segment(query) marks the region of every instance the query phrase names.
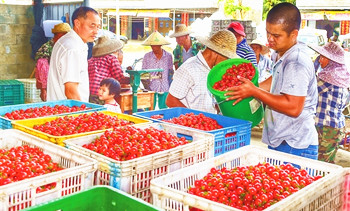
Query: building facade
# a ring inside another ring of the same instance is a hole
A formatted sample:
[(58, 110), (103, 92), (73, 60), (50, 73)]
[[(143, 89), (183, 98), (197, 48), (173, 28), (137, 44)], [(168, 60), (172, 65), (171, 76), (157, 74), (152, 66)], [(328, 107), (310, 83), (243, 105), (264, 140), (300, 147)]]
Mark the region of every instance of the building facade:
[(302, 17), (302, 28), (307, 27), (319, 29), (323, 29), (327, 31), (327, 38), (329, 38), (336, 34), (340, 35), (344, 35), (349, 33), (350, 15), (350, 0), (307, 0), (309, 1), (301, 0), (296, 0), (296, 6), (300, 9)]

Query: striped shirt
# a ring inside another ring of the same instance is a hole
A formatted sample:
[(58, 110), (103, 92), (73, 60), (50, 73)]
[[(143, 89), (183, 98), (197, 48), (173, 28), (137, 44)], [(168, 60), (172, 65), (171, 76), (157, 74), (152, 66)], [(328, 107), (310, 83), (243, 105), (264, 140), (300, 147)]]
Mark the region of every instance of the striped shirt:
[(329, 126), (335, 128), (343, 128), (345, 125), (345, 118), (342, 112), (346, 106), (346, 101), (348, 97), (349, 93), (347, 89), (336, 86), (326, 82), (318, 78), (318, 92), (319, 94), (315, 121), (317, 126)]
[(88, 60), (89, 84), (90, 82), (90, 94), (93, 95), (98, 95), (98, 91), (100, 87), (100, 83), (103, 79), (108, 78), (113, 78), (117, 79), (120, 83), (127, 83), (128, 79), (124, 77), (120, 64), (116, 56), (109, 54), (101, 57), (93, 57)]
[(256, 57), (255, 53), (251, 47), (247, 44), (247, 40), (244, 38), (238, 45), (237, 43), (237, 47), (236, 51), (237, 55), (244, 59), (246, 59), (250, 61), (257, 67), (258, 67), (256, 59)]

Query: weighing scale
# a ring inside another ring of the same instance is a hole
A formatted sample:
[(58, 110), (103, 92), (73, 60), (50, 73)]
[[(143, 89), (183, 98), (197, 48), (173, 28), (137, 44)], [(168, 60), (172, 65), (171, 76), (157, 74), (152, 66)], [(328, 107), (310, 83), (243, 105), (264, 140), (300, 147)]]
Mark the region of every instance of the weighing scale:
[[(141, 79), (141, 75), (145, 73), (156, 72), (161, 72), (164, 70), (162, 69), (146, 69), (144, 70), (126, 70), (126, 71), (130, 76), (130, 84), (132, 88), (132, 113), (138, 112), (137, 111), (137, 94), (138, 88), (140, 84)], [(150, 79), (152, 79), (151, 76)]]

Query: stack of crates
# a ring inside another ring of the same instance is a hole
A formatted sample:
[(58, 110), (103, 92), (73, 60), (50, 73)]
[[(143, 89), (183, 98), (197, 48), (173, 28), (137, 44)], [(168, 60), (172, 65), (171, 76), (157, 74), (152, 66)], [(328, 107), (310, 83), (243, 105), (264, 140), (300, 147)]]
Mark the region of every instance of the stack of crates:
[(0, 80), (0, 106), (11, 105), (19, 104), (23, 104), (24, 102), (24, 85), (20, 81), (14, 80)]
[(25, 103), (29, 103), (42, 102), (41, 98), (40, 97), (40, 90), (36, 88), (36, 79), (34, 78), (27, 78), (25, 79), (16, 79), (24, 84), (25, 102)]

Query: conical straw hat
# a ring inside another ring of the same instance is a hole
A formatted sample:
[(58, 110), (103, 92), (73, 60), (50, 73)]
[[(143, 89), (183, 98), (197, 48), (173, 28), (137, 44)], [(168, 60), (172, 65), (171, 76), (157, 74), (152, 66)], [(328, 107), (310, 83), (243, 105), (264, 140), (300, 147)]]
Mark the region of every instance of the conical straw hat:
[(236, 53), (236, 48), (237, 42), (236, 38), (233, 33), (225, 29), (220, 31), (219, 31), (214, 34), (210, 37), (197, 37), (198, 41), (203, 44), (210, 49), (220, 54), (229, 58), (240, 58)]
[(99, 57), (113, 53), (123, 48), (123, 42), (120, 41), (116, 39), (110, 39), (110, 38), (106, 36), (102, 36), (98, 38), (95, 45), (92, 50), (92, 56), (95, 57)]
[(149, 46), (154, 45), (167, 45), (171, 43), (167, 41), (165, 37), (161, 35), (158, 31), (156, 31), (152, 33), (142, 44), (143, 45)]

